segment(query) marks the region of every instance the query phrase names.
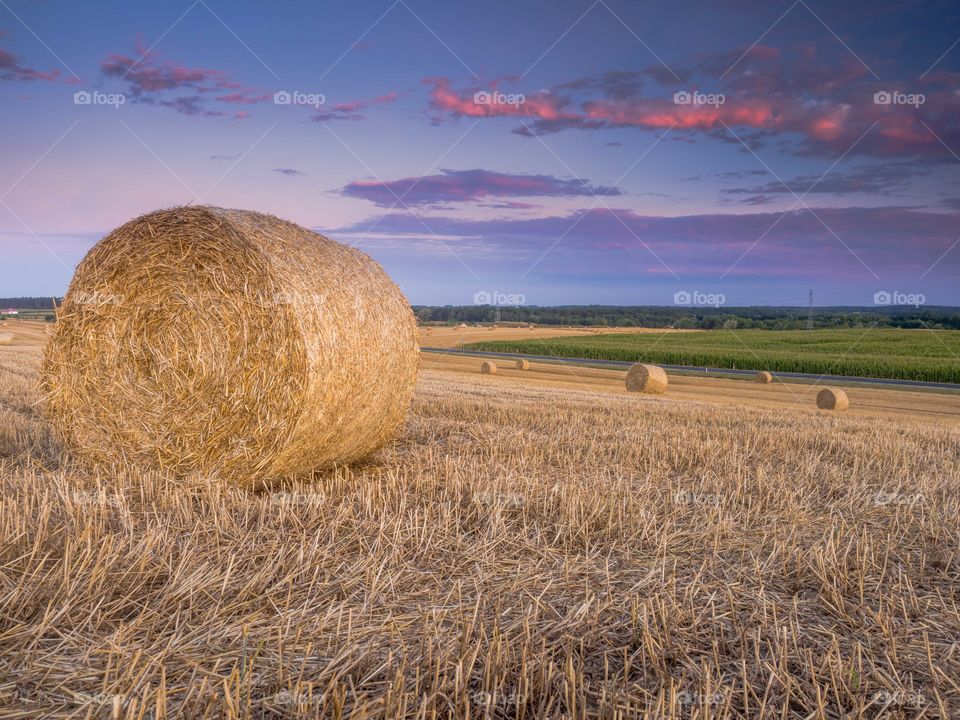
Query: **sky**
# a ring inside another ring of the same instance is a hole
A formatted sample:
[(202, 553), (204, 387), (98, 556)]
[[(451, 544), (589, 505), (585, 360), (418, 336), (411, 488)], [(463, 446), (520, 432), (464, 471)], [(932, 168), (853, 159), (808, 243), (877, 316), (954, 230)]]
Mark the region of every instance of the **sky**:
[(270, 212), (352, 245), (378, 259), (415, 304), (509, 303), (662, 305), (724, 302), (728, 305), (805, 305), (812, 289), (816, 305), (960, 304), (960, 6), (953, 2), (827, 2), (819, 0), (639, 3), (634, 0), (284, 2), (196, 0), (144, 3), (97, 0), (0, 0), (0, 297), (64, 294), (76, 265), (95, 242), (116, 227), (154, 209), (194, 203)]

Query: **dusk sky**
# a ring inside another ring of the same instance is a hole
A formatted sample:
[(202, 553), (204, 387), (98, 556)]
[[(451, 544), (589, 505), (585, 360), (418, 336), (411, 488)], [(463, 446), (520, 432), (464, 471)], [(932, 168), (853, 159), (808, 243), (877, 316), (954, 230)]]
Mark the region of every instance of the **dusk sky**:
[(0, 296), (64, 294), (76, 263), (103, 234), (142, 213), (191, 202), (271, 212), (358, 247), (380, 261), (415, 304), (469, 304), (481, 292), (521, 295), (527, 304), (672, 304), (677, 292), (721, 293), (729, 305), (804, 305), (812, 288), (817, 304), (873, 305), (876, 292), (922, 294), (927, 304), (960, 305), (960, 5), (954, 2), (636, 2), (627, 0), (284, 2), (204, 0), (156, 3), (0, 0), (0, 133)]

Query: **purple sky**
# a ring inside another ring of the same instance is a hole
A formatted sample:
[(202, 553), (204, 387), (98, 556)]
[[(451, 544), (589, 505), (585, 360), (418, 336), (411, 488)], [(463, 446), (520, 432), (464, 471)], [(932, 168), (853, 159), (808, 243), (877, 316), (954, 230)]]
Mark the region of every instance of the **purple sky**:
[(0, 296), (63, 294), (76, 264), (95, 241), (124, 221), (158, 208), (193, 202), (269, 211), (355, 245), (381, 261), (414, 303), (470, 304), (478, 291), (523, 295), (527, 303), (670, 304), (678, 291), (724, 294), (728, 304), (803, 305), (811, 288), (818, 304), (870, 305), (879, 291), (922, 294), (928, 304), (960, 305), (960, 7), (948, 2), (677, 2), (653, 5), (620, 0), (536, 2), (403, 0), (346, 4), (204, 0), (154, 4), (5, 0), (0, 5), (0, 131), (4, 140), (0, 179)]

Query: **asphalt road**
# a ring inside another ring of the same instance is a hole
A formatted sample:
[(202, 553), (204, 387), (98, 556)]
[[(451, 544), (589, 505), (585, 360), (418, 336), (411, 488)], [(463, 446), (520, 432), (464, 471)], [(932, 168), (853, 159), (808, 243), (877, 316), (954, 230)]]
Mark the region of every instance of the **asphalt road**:
[[(777, 378), (816, 382), (824, 381), (839, 383), (851, 383), (871, 385), (948, 390), (960, 392), (960, 384), (936, 382), (835, 375), (819, 375), (810, 373), (782, 372), (776, 371), (771, 374)], [(602, 360), (481, 351), (446, 348), (421, 347), (421, 351), (431, 353), (513, 359), (525, 358), (529, 360), (581, 366), (606, 367), (622, 369), (628, 368), (635, 363), (623, 361)], [(709, 368), (689, 366), (660, 364), (664, 369), (689, 373), (698, 373), (732, 376), (755, 376), (756, 370), (721, 368)]]

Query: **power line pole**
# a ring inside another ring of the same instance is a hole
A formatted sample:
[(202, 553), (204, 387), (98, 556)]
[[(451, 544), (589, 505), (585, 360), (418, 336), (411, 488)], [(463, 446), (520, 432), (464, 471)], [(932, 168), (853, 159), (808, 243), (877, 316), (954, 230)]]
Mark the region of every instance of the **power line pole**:
[(808, 293), (808, 305), (807, 328), (808, 330), (812, 330), (814, 326), (814, 319), (813, 315), (814, 311), (814, 306), (813, 291), (811, 288)]

